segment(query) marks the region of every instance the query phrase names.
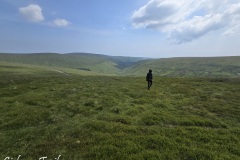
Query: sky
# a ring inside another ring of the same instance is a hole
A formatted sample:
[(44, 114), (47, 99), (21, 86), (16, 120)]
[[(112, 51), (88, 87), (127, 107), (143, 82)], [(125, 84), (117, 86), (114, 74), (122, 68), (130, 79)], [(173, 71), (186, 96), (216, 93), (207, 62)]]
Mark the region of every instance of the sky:
[(228, 56), (240, 56), (240, 0), (0, 0), (0, 53), (38, 53), (45, 52), (62, 53), (83, 52), (119, 56), (142, 57), (162, 58), (175, 57), (205, 57)]

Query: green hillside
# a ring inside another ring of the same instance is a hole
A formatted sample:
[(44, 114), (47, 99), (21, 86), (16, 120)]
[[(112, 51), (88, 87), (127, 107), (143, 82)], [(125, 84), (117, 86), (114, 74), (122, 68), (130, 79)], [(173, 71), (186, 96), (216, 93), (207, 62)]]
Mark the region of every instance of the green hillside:
[(35, 54), (0, 54), (0, 62), (7, 62), (23, 64), (27, 64), (50, 67), (56, 67), (74, 69), (81, 71), (83, 71), (103, 74), (128, 75), (141, 76), (145, 76), (147, 71), (152, 68), (154, 75), (170, 77), (240, 77), (240, 56), (230, 57), (209, 57), (199, 58), (201, 57), (193, 58), (172, 58), (150, 59), (133, 57), (110, 56), (97, 54), (81, 53), (60, 54), (54, 53), (37, 53)]
[(173, 77), (239, 77), (240, 75), (240, 56), (235, 56), (237, 57), (209, 57), (199, 58), (201, 57), (195, 58), (166, 58), (150, 60), (143, 61), (139, 62), (134, 65), (130, 67), (125, 69), (124, 72), (125, 74), (130, 75), (144, 76), (148, 70), (148, 69), (152, 69), (155, 75)]
[(87, 71), (91, 71), (100, 73), (111, 74), (117, 74), (123, 69), (126, 67), (131, 65), (136, 62), (141, 60), (141, 58), (119, 57), (115, 57), (103, 55), (96, 54), (82, 53), (58, 54), (56, 53), (46, 53), (24, 54), (2, 54), (4, 53), (0, 54), (0, 61), (5, 62), (9, 62), (27, 64), (46, 66), (55, 67), (60, 67), (77, 69)]
[(44, 66), (40, 65), (34, 65), (18, 63), (6, 62), (1, 62), (0, 60), (0, 77), (2, 78), (7, 76), (10, 77), (18, 77), (19, 75), (23, 76), (23, 74), (26, 78), (28, 77), (32, 77), (34, 76), (41, 77), (58, 76), (69, 77), (74, 75), (93, 76), (108, 76), (113, 74), (104, 74), (96, 72), (91, 71), (91, 72), (84, 70), (75, 69), (71, 68), (55, 67)]

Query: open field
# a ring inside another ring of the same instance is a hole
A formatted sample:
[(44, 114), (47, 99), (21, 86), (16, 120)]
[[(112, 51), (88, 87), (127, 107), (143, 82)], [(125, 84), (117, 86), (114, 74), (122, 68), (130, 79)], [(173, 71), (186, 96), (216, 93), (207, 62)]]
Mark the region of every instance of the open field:
[(46, 156), (51, 160), (61, 155), (61, 159), (111, 159), (115, 160), (136, 159), (178, 159), (197, 160), (204, 159), (208, 160), (215, 159), (240, 159), (240, 79), (216, 78), (172, 78), (154, 77), (152, 89), (148, 92), (145, 77), (125, 77), (78, 74), (72, 70), (61, 70), (64, 74), (56, 71), (30, 66), (17, 66), (1, 63), (0, 71), (0, 160), (8, 156), (17, 159), (19, 154), (23, 160), (37, 159)]

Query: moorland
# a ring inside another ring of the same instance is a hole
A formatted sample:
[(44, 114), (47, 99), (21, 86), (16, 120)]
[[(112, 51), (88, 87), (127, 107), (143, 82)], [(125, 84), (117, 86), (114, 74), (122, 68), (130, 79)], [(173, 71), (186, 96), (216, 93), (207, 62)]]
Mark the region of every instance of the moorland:
[[(240, 95), (239, 62), (237, 57), (195, 58), (149, 59), (144, 58), (114, 57), (83, 54), (86, 59), (76, 58), (82, 54), (70, 55), (74, 58), (66, 58), (68, 55), (50, 54), (53, 58), (49, 58), (47, 54), (37, 54), (29, 55), (38, 58), (27, 58), (28, 55), (0, 54), (0, 160), (9, 157), (16, 159), (20, 155), (20, 159), (37, 159), (45, 156), (49, 159), (53, 159), (61, 155), (60, 159), (146, 159), (185, 159), (189, 160), (212, 159), (240, 159)], [(151, 90), (147, 90), (145, 75), (149, 68), (153, 68), (154, 80)], [(60, 56), (59, 60), (54, 56)]]
[(146, 72), (150, 69), (154, 70), (154, 75), (168, 77), (228, 77), (228, 78), (240, 76), (240, 56), (218, 57), (184, 57), (166, 58), (154, 59), (138, 57), (109, 56), (100, 54), (80, 53), (59, 54), (55, 53), (46, 53), (24, 54), (8, 54), (0, 53), (0, 62), (6, 62), (15, 63), (26, 64), (50, 67), (57, 67), (87, 71), (95, 73), (129, 76), (145, 76)]

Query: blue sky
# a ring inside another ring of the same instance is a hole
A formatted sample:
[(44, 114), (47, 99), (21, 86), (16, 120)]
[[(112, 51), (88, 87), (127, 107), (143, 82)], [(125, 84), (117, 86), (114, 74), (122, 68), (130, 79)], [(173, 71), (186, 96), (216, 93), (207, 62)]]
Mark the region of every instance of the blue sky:
[(118, 56), (152, 57), (156, 58), (169, 57), (189, 57), (224, 56), (240, 56), (240, 2), (237, 0), (180, 0), (80, 0), (0, 0), (0, 52), (18, 53), (54, 52), (59, 53), (82, 52), (94, 53)]

